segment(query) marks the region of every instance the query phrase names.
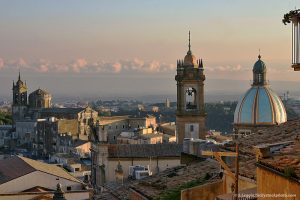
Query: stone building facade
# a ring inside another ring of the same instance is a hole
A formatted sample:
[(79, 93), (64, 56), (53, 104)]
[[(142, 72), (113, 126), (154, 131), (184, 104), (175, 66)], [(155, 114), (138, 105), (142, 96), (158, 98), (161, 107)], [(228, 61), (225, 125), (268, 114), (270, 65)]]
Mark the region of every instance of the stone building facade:
[(29, 95), (29, 107), (32, 108), (37, 108), (35, 109), (44, 108), (50, 108), (51, 106), (51, 102), (52, 98), (51, 94), (44, 90), (40, 89), (37, 90), (33, 92)]

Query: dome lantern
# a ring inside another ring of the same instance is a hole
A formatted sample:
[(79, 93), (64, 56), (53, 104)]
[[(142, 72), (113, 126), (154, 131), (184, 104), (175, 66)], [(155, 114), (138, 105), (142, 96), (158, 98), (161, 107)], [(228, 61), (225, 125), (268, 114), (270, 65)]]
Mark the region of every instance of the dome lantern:
[(253, 70), (253, 85), (257, 85), (255, 86), (261, 85), (259, 86), (267, 85), (266, 76), (266, 71), (267, 71), (265, 63), (261, 60), (261, 56), (259, 53), (258, 59), (254, 65)]

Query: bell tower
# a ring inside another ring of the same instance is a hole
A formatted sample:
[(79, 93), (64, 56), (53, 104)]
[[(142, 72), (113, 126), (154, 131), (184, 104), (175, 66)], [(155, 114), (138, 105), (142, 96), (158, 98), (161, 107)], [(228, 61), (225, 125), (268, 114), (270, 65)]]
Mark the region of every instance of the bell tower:
[(204, 107), (204, 86), (205, 76), (203, 72), (204, 71), (202, 59), (197, 60), (195, 56), (192, 53), (191, 49), (190, 36), (190, 31), (189, 34), (189, 42), (187, 55), (185, 56), (184, 60), (177, 60), (177, 75), (174, 77), (177, 82), (177, 103), (176, 120), (176, 124), (177, 142), (181, 144), (183, 143), (184, 138), (205, 139), (205, 117), (206, 115)]
[(12, 87), (13, 93), (13, 100), (12, 109), (13, 119), (14, 121), (24, 119), (25, 114), (27, 110), (27, 86), (25, 81), (25, 83), (21, 80), (20, 71), (19, 74), (18, 80), (15, 84), (13, 81), (13, 89)]

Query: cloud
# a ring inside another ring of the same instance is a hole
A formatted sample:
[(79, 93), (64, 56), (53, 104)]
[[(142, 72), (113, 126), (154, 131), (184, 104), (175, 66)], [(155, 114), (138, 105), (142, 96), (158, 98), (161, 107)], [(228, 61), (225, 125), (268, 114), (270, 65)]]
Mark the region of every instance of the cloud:
[(49, 69), (47, 65), (43, 64), (41, 64), (37, 69), (38, 72), (44, 73), (49, 71)]
[(1, 57), (0, 59), (0, 71), (3, 67), (4, 69), (4, 61)]
[(114, 61), (106, 61), (102, 60), (100, 61), (90, 62), (84, 58), (79, 58), (75, 60), (68, 63), (55, 63), (42, 59), (32, 62), (26, 62), (24, 58), (20, 58), (15, 60), (10, 60), (6, 62), (2, 59), (0, 59), (0, 70), (13, 70), (15, 71), (21, 68), (21, 70), (38, 72), (39, 73), (48, 73), (46, 72), (55, 73), (64, 73), (68, 72), (79, 73), (112, 73), (110, 74), (119, 73), (159, 73), (171, 71), (175, 71), (175, 65), (172, 64), (162, 63), (156, 60), (148, 61), (143, 60), (138, 58), (130, 59), (126, 59)]
[(114, 63), (112, 66), (114, 70), (112, 70), (116, 73), (119, 73), (122, 69), (122, 65), (119, 63)]
[(232, 72), (245, 71), (248, 69), (244, 69), (239, 63), (239, 65), (233, 66), (228, 66), (230, 65), (224, 66), (208, 67), (204, 68), (207, 70), (213, 72)]
[(87, 63), (86, 59), (82, 58), (81, 58), (79, 59), (78, 59), (71, 65), (74, 72), (79, 73), (82, 69), (86, 67), (88, 63)]

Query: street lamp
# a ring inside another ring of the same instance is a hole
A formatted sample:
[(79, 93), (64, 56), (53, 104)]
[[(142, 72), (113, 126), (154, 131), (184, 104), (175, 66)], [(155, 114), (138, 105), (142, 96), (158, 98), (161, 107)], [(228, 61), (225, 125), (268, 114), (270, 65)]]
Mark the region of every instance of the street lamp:
[(289, 13), (285, 14), (282, 20), (282, 21), (285, 25), (292, 22), (292, 67), (293, 67), (295, 71), (300, 71), (300, 48), (299, 50), (300, 42), (300, 9), (295, 9), (297, 10), (291, 10)]

